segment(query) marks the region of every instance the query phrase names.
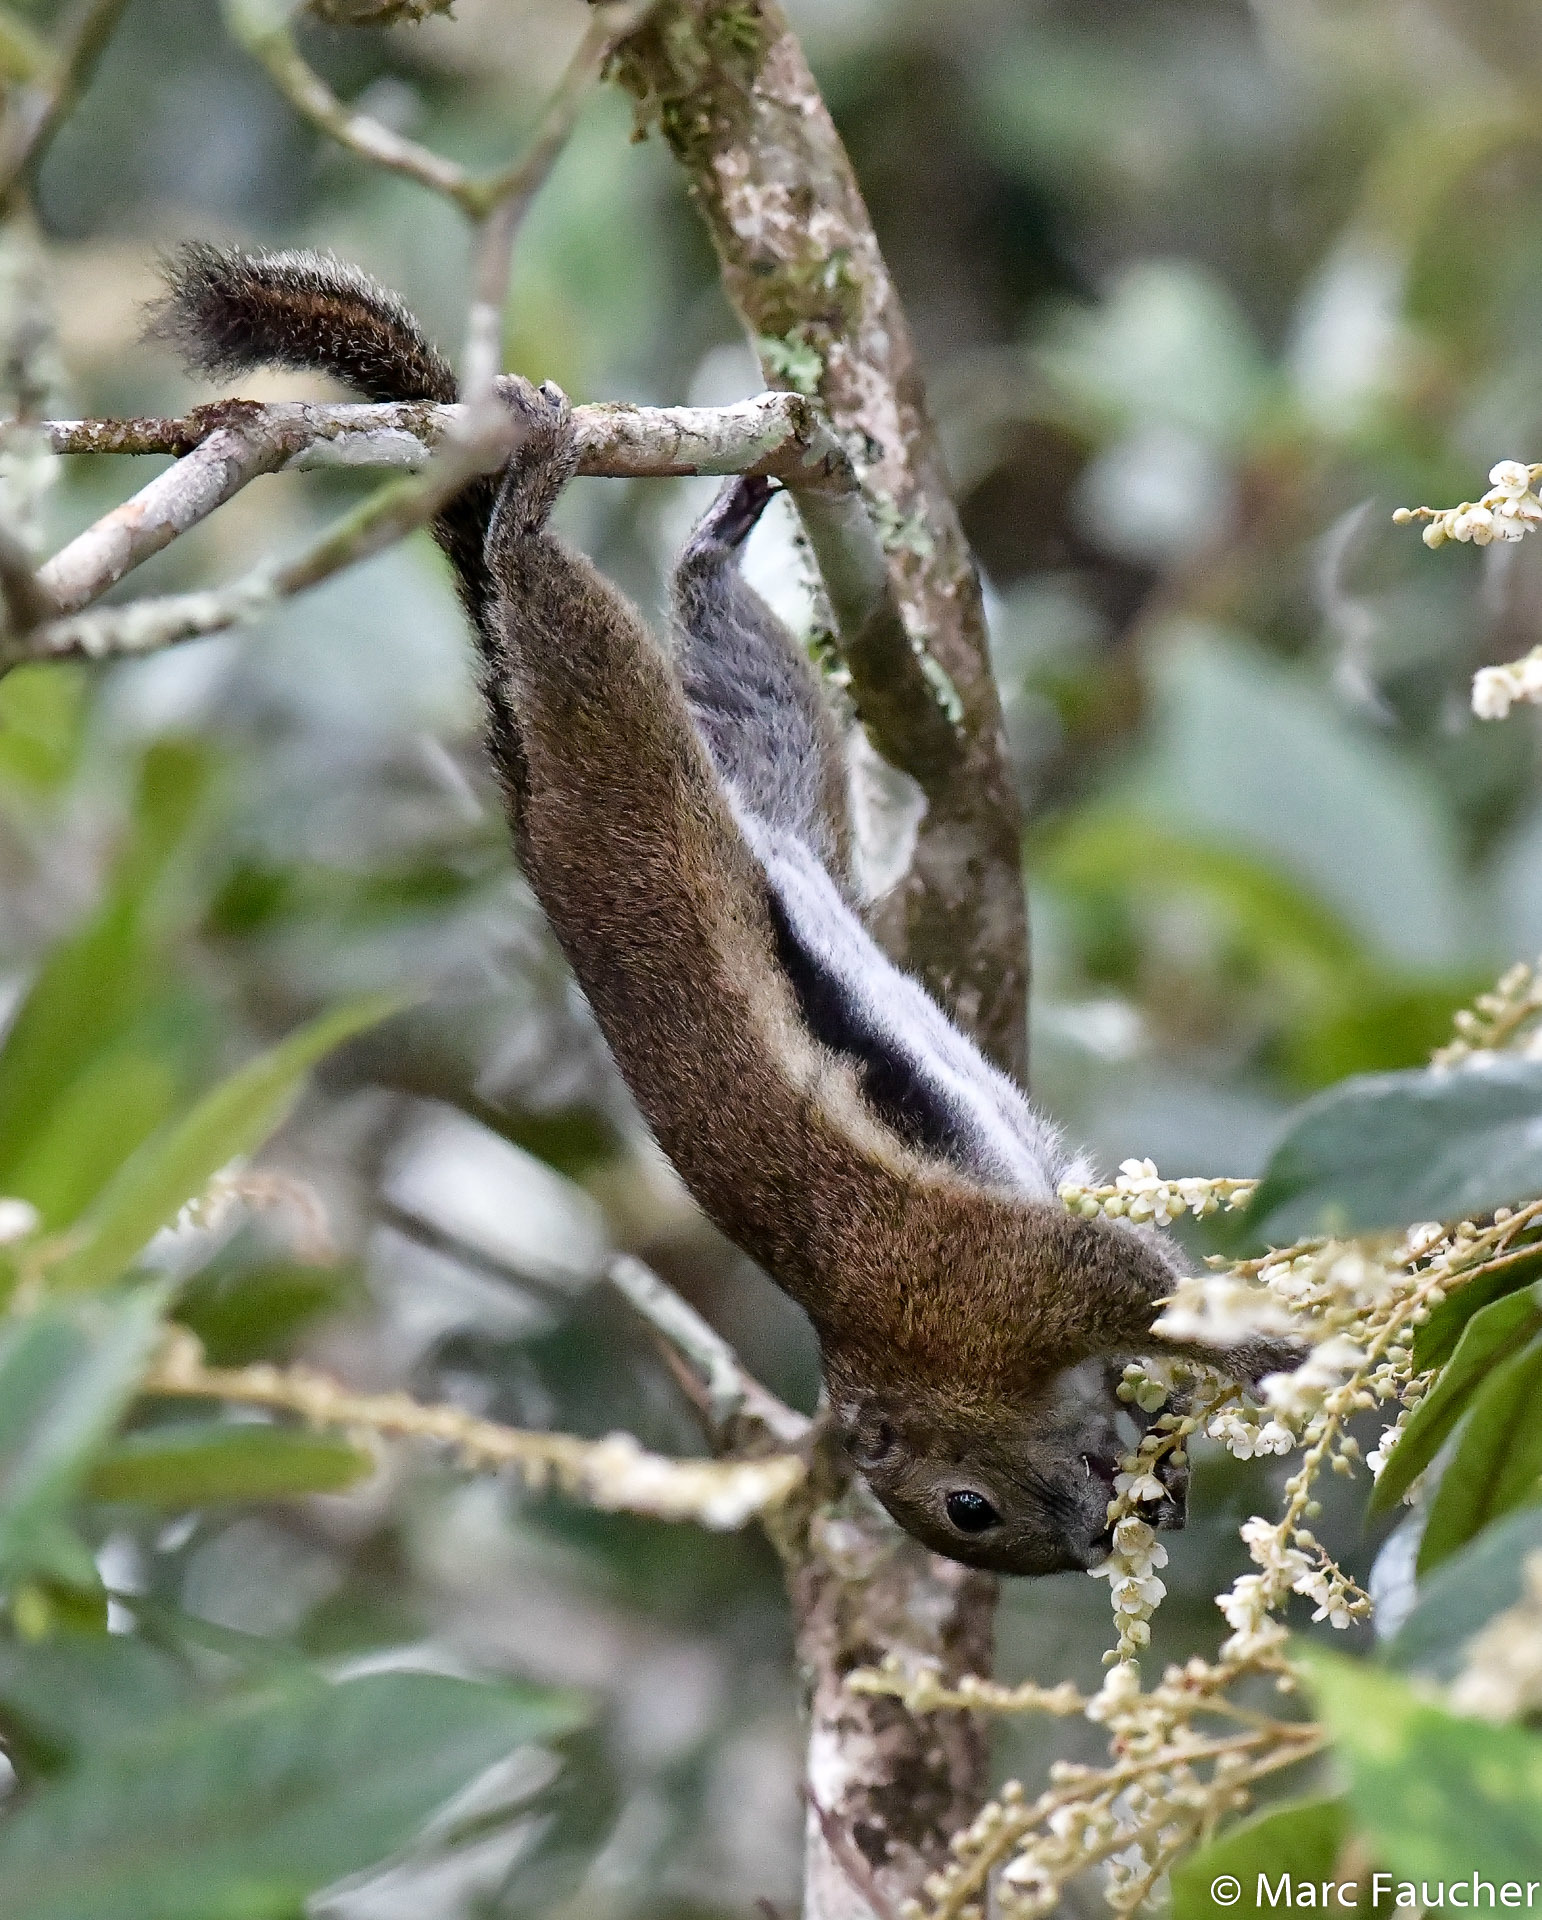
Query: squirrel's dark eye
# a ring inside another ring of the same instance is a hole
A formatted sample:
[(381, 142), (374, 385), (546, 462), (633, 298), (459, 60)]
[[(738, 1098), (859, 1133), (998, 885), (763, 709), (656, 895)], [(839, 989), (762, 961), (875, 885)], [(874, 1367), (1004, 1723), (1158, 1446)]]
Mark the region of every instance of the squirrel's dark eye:
[(965, 1489), (952, 1492), (946, 1497), (945, 1508), (949, 1520), (959, 1531), (969, 1534), (979, 1533), (1000, 1524), (1000, 1516), (990, 1502), (977, 1492)]

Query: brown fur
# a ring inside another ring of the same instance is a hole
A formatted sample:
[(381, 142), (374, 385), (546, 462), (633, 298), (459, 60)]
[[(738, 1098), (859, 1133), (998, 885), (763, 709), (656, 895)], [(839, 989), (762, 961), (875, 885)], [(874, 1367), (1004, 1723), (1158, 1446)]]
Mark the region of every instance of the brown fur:
[[(724, 784), (724, 746), (709, 740), (686, 697), (691, 663), (673, 660), (616, 588), (544, 526), (575, 461), (566, 403), (554, 390), (520, 389), (523, 438), (498, 490), (469, 489), (437, 528), (478, 629), (491, 754), (505, 792), (519, 856), (630, 1087), (659, 1142), (706, 1213), (807, 1310), (819, 1334), (831, 1400), (873, 1489), (907, 1528), (938, 1550), (983, 1566), (1025, 1573), (1089, 1564), (1105, 1551), (1104, 1510), (1121, 1442), (1098, 1360), (1149, 1347), (1154, 1303), (1172, 1287), (1173, 1270), (1157, 1239), (992, 1185), (901, 1136), (868, 1099), (858, 1062), (814, 1036), (783, 961), (766, 872), (747, 842)], [(213, 366), (263, 359), (329, 367), (360, 384), (397, 354), (396, 390), (417, 382), (443, 398), (446, 371), (396, 301), (342, 269), (336, 310), (320, 325), (313, 306), (332, 266), (301, 256), (221, 256), (205, 248), (175, 277), (159, 324)], [(678, 603), (711, 642), (714, 620), (772, 621), (760, 603), (728, 583), (733, 548), (759, 507), (747, 484), (707, 519), (682, 566)], [(992, 1502), (1001, 1523), (973, 1538), (951, 1523), (947, 1497), (963, 1487)], [(832, 739), (811, 680), (784, 692), (824, 756)], [(834, 818), (801, 829), (843, 881), (845, 826)], [(814, 783), (826, 809), (835, 781), (827, 766)]]

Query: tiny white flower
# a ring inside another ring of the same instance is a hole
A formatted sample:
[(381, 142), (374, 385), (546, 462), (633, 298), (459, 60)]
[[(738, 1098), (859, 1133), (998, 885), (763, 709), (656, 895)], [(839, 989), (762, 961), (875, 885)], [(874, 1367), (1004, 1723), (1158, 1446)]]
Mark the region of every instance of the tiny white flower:
[(1142, 1555), (1150, 1551), (1156, 1541), (1155, 1530), (1147, 1523), (1132, 1515), (1118, 1522), (1113, 1535), (1115, 1547), (1118, 1552), (1127, 1556)]
[(1511, 680), (1505, 668), (1489, 667), (1477, 671), (1472, 685), (1471, 704), (1475, 716), (1481, 719), (1503, 719), (1510, 713), (1514, 695)]
[(1480, 505), (1472, 505), (1457, 515), (1451, 526), (1451, 533), (1457, 540), (1484, 546), (1491, 543), (1495, 535), (1494, 519), (1490, 510)]
[[(1128, 1493), (1136, 1503), (1159, 1502), (1166, 1498), (1166, 1489), (1154, 1474), (1128, 1475)], [(1116, 1479), (1116, 1491), (1126, 1491), (1118, 1486), (1118, 1481), (1127, 1478), (1120, 1474)]]
[(15, 1244), (37, 1231), (41, 1224), (41, 1217), (36, 1207), (24, 1199), (12, 1197), (0, 1197), (0, 1246)]

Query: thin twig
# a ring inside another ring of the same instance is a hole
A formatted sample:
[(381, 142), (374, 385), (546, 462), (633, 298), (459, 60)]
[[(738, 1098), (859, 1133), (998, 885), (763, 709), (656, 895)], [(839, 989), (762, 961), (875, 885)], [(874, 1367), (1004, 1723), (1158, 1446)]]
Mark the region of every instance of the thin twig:
[[(534, 137), (523, 154), (503, 170), (476, 181), (467, 181), (457, 203), (479, 223), (474, 250), (473, 286), (460, 388), (465, 399), (475, 405), (490, 391), (501, 366), (502, 320), (509, 289), (513, 243), (532, 203), (567, 144), (582, 105), (618, 39), (635, 29), (657, 0), (604, 0), (593, 8), (588, 27), (544, 109)], [(472, 203), (480, 197), (484, 203), (478, 215)]]
[(13, 104), (0, 135), (0, 204), (9, 201), (20, 179), (40, 163), (58, 130), (88, 86), (100, 58), (117, 26), (127, 0), (87, 0), (67, 37), (67, 46), (47, 75), (46, 87), (28, 87)]
[(690, 1520), (714, 1529), (735, 1529), (787, 1497), (804, 1478), (804, 1462), (790, 1454), (748, 1461), (678, 1460), (646, 1452), (629, 1434), (617, 1433), (597, 1441), (510, 1428), (447, 1405), (424, 1405), (403, 1394), (356, 1394), (313, 1368), (260, 1365), (230, 1369), (207, 1366), (196, 1338), (177, 1328), (141, 1386), (146, 1394), (214, 1399), (293, 1413), (314, 1424), (390, 1438), (424, 1439), (448, 1445), (470, 1469), (511, 1468), (533, 1489), (552, 1487), (606, 1511), (631, 1511), (663, 1519)]
[(706, 1413), (720, 1434), (747, 1420), (781, 1446), (798, 1446), (804, 1442), (812, 1426), (807, 1418), (788, 1407), (751, 1376), (727, 1342), (680, 1296), (637, 1258), (624, 1254), (610, 1261), (606, 1276), (703, 1382)]
[(710, 1413), (718, 1425), (727, 1425), (743, 1410), (745, 1395), (744, 1374), (731, 1348), (682, 1297), (635, 1257), (620, 1254), (608, 1264), (607, 1278), (635, 1309), (673, 1345), (699, 1374), (706, 1388)]
[(176, 464), (71, 541), (38, 570), (38, 580), (56, 613), (77, 613), (138, 565), (213, 512), (258, 475), (280, 467), (290, 449), (266, 422), (255, 422), (247, 428), (221, 428)]
[(452, 201), (472, 222), (483, 222), (506, 202), (516, 202), (509, 240), (528, 200), (544, 181), (570, 133), (584, 94), (597, 76), (614, 41), (636, 28), (655, 0), (604, 0), (596, 7), (582, 41), (545, 110), (529, 151), (502, 167), (481, 175), (398, 133), (370, 115), (348, 108), (300, 52), (288, 13), (270, 0), (226, 0), (225, 20), (233, 38), (261, 63), (278, 89), (300, 115), (345, 148), (371, 164), (410, 179)]
[(262, 64), (271, 79), (296, 112), (341, 145), (376, 166), (411, 179), (457, 203), (469, 217), (477, 218), (478, 206), (473, 196), (473, 175), (457, 163), (399, 134), (373, 117), (350, 110), (303, 57), (294, 38), (287, 11), (267, 0), (227, 0), (224, 19), (233, 39)]
[(142, 653), (254, 620), (275, 603), (369, 556), (431, 520), (477, 474), (496, 470), (507, 456), (515, 429), (512, 415), (501, 414), (480, 437), (447, 436), (422, 474), (389, 482), (350, 513), (339, 518), (285, 562), (265, 561), (226, 587), (206, 592), (163, 597), (47, 622), (0, 651), (0, 671), (25, 659), (73, 657), (101, 658)]
[(658, 0), (602, 0), (593, 7), (584, 35), (542, 113), (534, 137), (521, 155), (501, 168), (480, 175), (346, 106), (300, 52), (288, 11), (269, 0), (226, 0), (225, 15), (231, 35), (257, 59), (295, 110), (325, 134), (369, 163), (408, 178), (450, 200), (475, 225), (473, 290), (468, 313), (461, 386), (465, 401), (477, 408), (486, 401), (500, 368), (502, 328), (515, 237), (531, 204), (568, 142), (583, 102), (617, 42), (639, 26)]

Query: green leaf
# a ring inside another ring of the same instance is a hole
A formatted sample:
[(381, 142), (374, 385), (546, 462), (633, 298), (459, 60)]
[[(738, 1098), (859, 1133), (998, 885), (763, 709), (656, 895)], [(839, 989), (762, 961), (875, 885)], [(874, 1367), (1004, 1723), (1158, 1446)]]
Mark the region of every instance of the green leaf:
[(1295, 1085), (1305, 1092), (1326, 1087), (1353, 1075), (1425, 1067), (1433, 1051), (1449, 1039), (1454, 1009), (1471, 1003), (1489, 985), (1489, 977), (1468, 972), (1412, 981), (1369, 974), (1344, 977), (1319, 1009), (1306, 1009), (1282, 1036), (1274, 1051)]
[(361, 1269), (356, 1262), (327, 1267), (302, 1266), (286, 1262), (266, 1262), (253, 1266), (238, 1266), (218, 1258), (190, 1280), (177, 1297), (176, 1319), (197, 1335), (211, 1364), (236, 1367), (260, 1359), (282, 1359), (298, 1333), (319, 1318), (342, 1310), (361, 1293)]
[(199, 1421), (134, 1433), (99, 1452), (88, 1479), (88, 1490), (96, 1499), (137, 1502), (180, 1509), (232, 1501), (266, 1500), (311, 1493), (337, 1491), (367, 1477), (377, 1465), (371, 1453), (334, 1435), (253, 1422)]
[(147, 755), (140, 782), (134, 839), (119, 863), (109, 893), (96, 915), (78, 932), (54, 948), (37, 974), (0, 1047), (0, 1192), (11, 1192), (7, 1177), (32, 1146), (58, 1101), (101, 1052), (118, 1042), (165, 993), (165, 976), (152, 909), (167, 867), (186, 836), (201, 804), (208, 776), (206, 755), (164, 744)]
[(1507, 1296), (1478, 1312), (1466, 1325), (1453, 1356), (1431, 1389), (1415, 1408), (1375, 1486), (1368, 1509), (1374, 1513), (1391, 1508), (1434, 1457), (1490, 1372), (1542, 1332), (1542, 1310), (1532, 1290)]
[(61, 663), (37, 664), (12, 669), (0, 684), (0, 782), (41, 793), (66, 782), (76, 765), (82, 740), (87, 680), (83, 669)]
[(582, 1719), (571, 1698), (424, 1674), (391, 1672), (328, 1685), (286, 1685), (151, 1725), (141, 1736), (95, 1748), (65, 1777), (44, 1785), (0, 1826), (0, 1878), (7, 1920), (281, 1920), (293, 1920), (308, 1895), (402, 1847), (433, 1811), (518, 1746), (563, 1734)]
[(1045, 848), (1034, 866), (1047, 885), (1086, 894), (1110, 892), (1199, 897), (1224, 914), (1241, 940), (1262, 964), (1327, 979), (1358, 971), (1367, 966), (1363, 948), (1343, 921), (1313, 895), (1271, 866), (1239, 850), (1203, 838), (1165, 831), (1133, 811), (1100, 809), (1080, 816)]
[(185, 1117), (161, 1130), (123, 1165), (85, 1218), (87, 1237), (79, 1248), (51, 1270), (51, 1285), (59, 1291), (100, 1287), (123, 1273), (151, 1238), (229, 1162), (259, 1146), (284, 1118), (310, 1067), (334, 1046), (401, 1007), (399, 996), (373, 996), (329, 1012), (241, 1068), (200, 1100)]
[(65, 1524), (65, 1515), (93, 1460), (131, 1398), (159, 1340), (166, 1287), (145, 1285), (113, 1301), (54, 1305), (0, 1323), (0, 1580), (36, 1572), (78, 1584), (95, 1578), (91, 1557)]
[(1187, 621), (1173, 621), (1148, 653), (1152, 698), (1146, 760), (1121, 795), (1128, 810), (1177, 834), (1236, 849), (1273, 868), (1334, 914), (1374, 958), (1405, 975), (1466, 973), (1486, 944), (1468, 889), (1452, 820), (1424, 764), (1349, 717), (1320, 680), (1235, 634)]
[(1455, 1220), (1542, 1193), (1542, 1062), (1501, 1058), (1458, 1070), (1428, 1069), (1354, 1078), (1311, 1099), (1297, 1111), (1266, 1166), (1262, 1184), (1246, 1213), (1227, 1217), (1236, 1250), (1259, 1250), (1322, 1233), (1366, 1232), (1428, 1219)]
[(53, 1108), (79, 1074), (144, 1010), (156, 988), (152, 953), (144, 932), (139, 901), (132, 897), (111, 899), (91, 923), (50, 952), (15, 1016), (0, 1050), (0, 1188), (10, 1191), (8, 1175), (27, 1150)]
[(1531, 1508), (1513, 1512), (1486, 1529), (1465, 1551), (1445, 1561), (1425, 1580), (1420, 1580), (1415, 1607), (1382, 1651), (1398, 1668), (1417, 1669), (1445, 1682), (1460, 1668), (1466, 1642), (1497, 1613), (1516, 1604), (1523, 1590), (1525, 1560), (1542, 1547), (1542, 1510)]
[(1542, 1876), (1542, 1738), (1517, 1728), (1459, 1718), (1423, 1701), (1401, 1677), (1309, 1645), (1298, 1650), (1313, 1682), (1319, 1712), (1334, 1737), (1336, 1757), (1348, 1777), (1350, 1805), (1377, 1858), (1390, 1873), (1410, 1881), (1454, 1880), (1476, 1873), (1494, 1884)]
[(1441, 1476), (1420, 1545), (1416, 1570), (1422, 1575), (1463, 1546), (1495, 1517), (1536, 1499), (1542, 1468), (1542, 1340), (1541, 1336), (1493, 1370), (1484, 1383), (1468, 1417), (1455, 1452)]
[(140, 1739), (156, 1721), (186, 1710), (194, 1700), (195, 1684), (191, 1669), (171, 1654), (126, 1635), (60, 1633), (33, 1645), (0, 1639), (0, 1721), (12, 1749), (32, 1767), (54, 1772), (106, 1743)]
[[(1331, 1877), (1348, 1832), (1347, 1809), (1341, 1800), (1316, 1799), (1287, 1804), (1235, 1826), (1209, 1845), (1188, 1856), (1172, 1873), (1173, 1920), (1212, 1920), (1216, 1914), (1256, 1911), (1259, 1876), (1277, 1884), (1280, 1875), (1317, 1884)], [(1214, 1881), (1228, 1876), (1241, 1884), (1241, 1901), (1223, 1904), (1212, 1898), (1210, 1890)]]
[(1535, 1281), (1542, 1273), (1542, 1243), (1522, 1248), (1484, 1268), (1471, 1279), (1461, 1282), (1440, 1306), (1432, 1310), (1428, 1322), (1416, 1329), (1413, 1347), (1414, 1371), (1423, 1372), (1443, 1365), (1453, 1353), (1464, 1327), (1481, 1309)]
[(91, 1060), (59, 1096), (5, 1179), (6, 1192), (36, 1205), (45, 1227), (53, 1231), (72, 1222), (134, 1150), (170, 1117), (184, 1078), (174, 1060), (136, 1040), (108, 1050)]

